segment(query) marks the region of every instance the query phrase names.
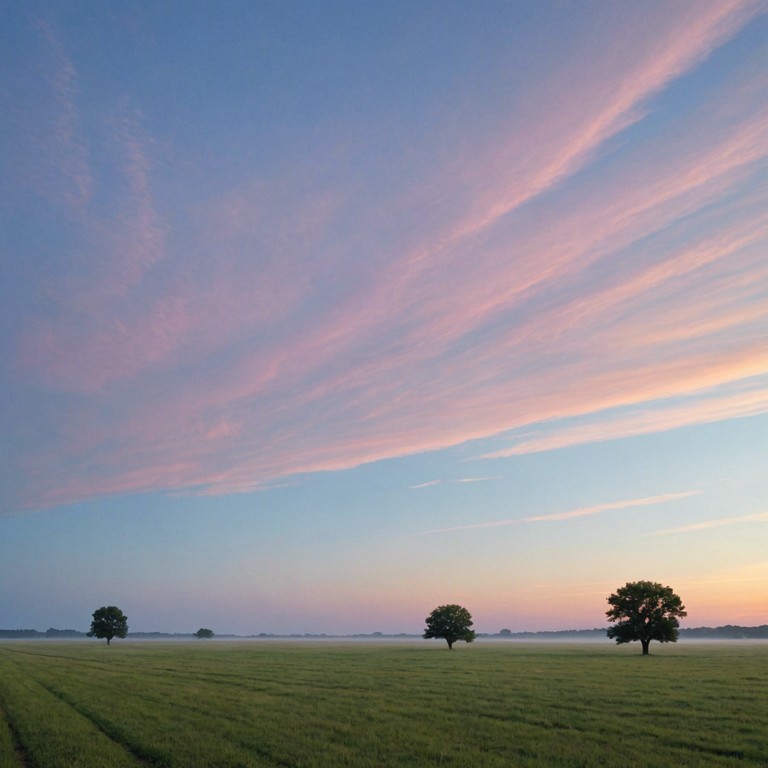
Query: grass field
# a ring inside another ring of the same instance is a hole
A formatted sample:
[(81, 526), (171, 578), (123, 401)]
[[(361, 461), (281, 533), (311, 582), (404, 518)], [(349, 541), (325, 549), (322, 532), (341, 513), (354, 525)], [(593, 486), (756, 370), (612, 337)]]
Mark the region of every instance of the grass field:
[(148, 766), (230, 767), (239, 766), (756, 766), (768, 766), (768, 643), (652, 645), (652, 655), (644, 658), (634, 646), (546, 644), (462, 644), (450, 652), (439, 643), (323, 643), (233, 642), (165, 643), (117, 641), (108, 649), (105, 643), (0, 642), (0, 767), (49, 768)]

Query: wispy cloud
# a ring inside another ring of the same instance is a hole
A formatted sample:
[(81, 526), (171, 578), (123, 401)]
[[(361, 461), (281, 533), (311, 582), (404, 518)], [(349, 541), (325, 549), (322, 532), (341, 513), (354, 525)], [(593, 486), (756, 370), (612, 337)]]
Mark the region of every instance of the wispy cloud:
[(40, 60), (43, 71), (41, 79), (43, 101), (32, 104), (27, 114), (18, 116), (21, 130), (29, 131), (30, 148), (34, 148), (35, 156), (29, 158), (25, 168), (21, 172), (32, 184), (35, 190), (54, 204), (67, 207), (80, 216), (86, 209), (92, 197), (95, 183), (90, 164), (90, 151), (84, 128), (80, 105), (80, 78), (77, 68), (51, 26), (41, 17), (33, 22), (41, 43)]
[(497, 480), (501, 479), (501, 476), (495, 476), (493, 477), (474, 477), (456, 478), (448, 480), (435, 480), (426, 482), (411, 486), (410, 489), (417, 489), (434, 486), (447, 483), (468, 484)]
[[(765, 291), (768, 193), (760, 180), (768, 153), (768, 121), (756, 68), (729, 71), (708, 86), (707, 97), (682, 113), (654, 101), (689, 75), (760, 10), (754, 2), (667, 5), (656, 16), (636, 10), (611, 15), (605, 32), (568, 53), (567, 67), (551, 60), (537, 82), (513, 81), (507, 66), (489, 65), (488, 78), (498, 78), (500, 95), (486, 104), (496, 121), (480, 141), (464, 134), (413, 142), (425, 159), (414, 170), (409, 146), (375, 142), (375, 125), (332, 123), (339, 139), (332, 159), (285, 154), (279, 167), (245, 166), (227, 180), (204, 185), (205, 160), (191, 157), (159, 165), (169, 143), (131, 98), (115, 93), (103, 111), (79, 109), (77, 69), (49, 31), (48, 78), (56, 78), (62, 119), (54, 152), (67, 171), (77, 212), (61, 228), (62, 252), (56, 281), (45, 278), (45, 307), (19, 324), (13, 375), (41, 393), (52, 414), (45, 435), (19, 434), (17, 444), (30, 446), (20, 497), (31, 506), (126, 491), (191, 489), (201, 493), (246, 492), (300, 473), (347, 468), (394, 456), (406, 456), (525, 429), (526, 436), (490, 456), (500, 458), (768, 412)], [(373, 137), (365, 169), (352, 162), (357, 134)], [(436, 114), (455, 115), (454, 91), (429, 104)], [(479, 482), (494, 479), (466, 477), (451, 482)]]
[(768, 512), (738, 516), (719, 518), (656, 531), (653, 535), (666, 535), (692, 532), (748, 523), (759, 522), (768, 522)]
[(652, 400), (645, 403), (634, 412), (601, 413), (590, 423), (552, 428), (550, 433), (537, 438), (527, 437), (511, 447), (483, 455), (482, 458), (500, 458), (559, 449), (590, 443), (662, 432), (697, 424), (701, 424), (768, 413), (768, 386), (762, 376), (752, 381), (747, 373), (742, 391), (695, 390), (689, 394), (687, 402), (656, 403)]
[(449, 532), (514, 526), (531, 523), (563, 521), (581, 517), (597, 515), (609, 511), (667, 503), (699, 494), (702, 491), (691, 491), (665, 494), (646, 498), (624, 500), (586, 507), (576, 508), (559, 513), (531, 516), (513, 519), (480, 523), (429, 530), (415, 535), (424, 535)]
[(125, 101), (118, 106), (109, 122), (112, 132), (111, 141), (115, 155), (115, 162), (124, 179), (125, 191), (118, 203), (117, 222), (111, 222), (112, 228), (117, 223), (117, 236), (112, 246), (114, 266), (109, 275), (108, 287), (118, 295), (123, 295), (139, 283), (145, 276), (165, 255), (164, 233), (153, 201), (152, 184), (153, 164), (148, 152), (152, 141), (142, 127), (143, 114)]
[[(736, 0), (724, 4), (710, 3), (694, 9), (685, 9), (669, 18), (666, 30), (634, 29), (635, 35), (652, 34), (655, 44), (636, 51), (637, 57), (621, 63), (618, 47), (625, 48), (629, 38), (618, 34), (607, 57), (615, 59), (621, 84), (608, 99), (593, 99), (606, 78), (616, 77), (617, 72), (595, 71), (581, 86), (585, 92), (574, 90), (570, 81), (560, 104), (559, 115), (547, 114), (547, 121), (539, 124), (535, 152), (521, 156), (522, 161), (511, 165), (508, 158), (515, 156), (504, 143), (489, 160), (498, 169), (493, 176), (504, 178), (503, 186), (495, 187), (476, 197), (471, 212), (451, 228), (431, 248), (419, 248), (414, 257), (418, 261), (491, 227), (508, 214), (580, 170), (608, 140), (642, 118), (647, 100), (697, 64), (761, 11), (760, 4), (751, 0)], [(511, 183), (497, 172), (510, 164), (516, 182)], [(530, 145), (530, 136), (515, 137), (516, 143), (521, 140)], [(558, 118), (569, 126), (563, 135), (556, 130), (563, 127)], [(581, 111), (585, 101), (593, 108)]]
[(501, 476), (494, 476), (490, 477), (469, 477), (456, 479), (451, 482), (457, 483), (474, 483), (490, 481), (497, 480), (501, 479)]
[(639, 499), (627, 500), (589, 507), (576, 509), (561, 513), (525, 518), (526, 522), (556, 521), (597, 514), (606, 511), (665, 503), (700, 494), (702, 491), (689, 491), (687, 492), (673, 493)]

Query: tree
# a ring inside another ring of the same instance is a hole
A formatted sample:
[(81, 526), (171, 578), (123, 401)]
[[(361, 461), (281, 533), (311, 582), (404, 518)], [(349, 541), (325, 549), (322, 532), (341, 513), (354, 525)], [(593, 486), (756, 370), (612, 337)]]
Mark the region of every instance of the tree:
[(445, 639), (450, 650), (456, 641), (462, 640), (468, 643), (475, 639), (475, 632), (471, 628), (473, 623), (471, 615), (467, 609), (455, 604), (436, 607), (426, 619), (426, 628), (423, 635), (424, 639), (436, 638)]
[(629, 582), (606, 599), (611, 607), (606, 613), (608, 620), (618, 622), (607, 630), (608, 637), (620, 644), (640, 640), (643, 655), (648, 655), (650, 641), (656, 640), (662, 643), (669, 642), (676, 642), (678, 638), (679, 619), (687, 615), (681, 600), (670, 587), (648, 581)]
[(107, 640), (108, 646), (113, 637), (125, 638), (128, 630), (127, 618), (119, 608), (115, 606), (107, 606), (97, 609), (94, 613), (90, 631), (86, 634), (90, 637), (94, 637)]
[(199, 639), (209, 639), (213, 637), (215, 633), (211, 629), (205, 628), (201, 628), (193, 634)]

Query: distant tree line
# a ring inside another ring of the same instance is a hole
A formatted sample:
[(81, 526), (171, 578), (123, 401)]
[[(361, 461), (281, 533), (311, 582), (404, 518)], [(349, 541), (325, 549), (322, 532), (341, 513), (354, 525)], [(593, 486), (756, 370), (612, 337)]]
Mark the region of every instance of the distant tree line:
[(733, 625), (726, 625), (713, 628), (709, 627), (687, 628), (680, 630), (680, 635), (687, 638), (696, 639), (768, 639), (768, 625), (762, 625), (753, 627), (749, 627)]
[[(88, 632), (71, 629), (61, 629), (49, 628), (46, 632), (33, 629), (0, 629), (0, 639), (32, 639), (59, 638), (63, 639), (70, 638), (88, 638)], [(198, 633), (172, 633), (156, 631), (152, 632), (137, 632), (127, 632), (127, 637), (140, 639), (183, 638), (195, 638)], [(237, 637), (234, 635), (221, 635), (221, 637)]]
[[(715, 627), (683, 628), (679, 630), (680, 638), (695, 639), (731, 639), (735, 640), (768, 639), (768, 624), (756, 626), (727, 625)], [(494, 633), (477, 633), (477, 638), (504, 638), (520, 640), (575, 639), (605, 638), (606, 628), (575, 630), (530, 631), (514, 632), (510, 630)], [(32, 629), (0, 629), (0, 639), (86, 638), (88, 633), (72, 629), (60, 629), (50, 628), (44, 631)], [(127, 636), (131, 638), (194, 638), (197, 633), (168, 633), (167, 632), (129, 632)], [(412, 633), (401, 633), (387, 634), (375, 632), (373, 633), (359, 633), (349, 636), (361, 638), (373, 637), (388, 638), (400, 638), (417, 637)], [(328, 637), (328, 634), (304, 634), (284, 635), (269, 633), (262, 633), (248, 637), (270, 638), (293, 637)], [(240, 637), (236, 635), (216, 635), (220, 637)]]
[(605, 638), (606, 634), (606, 627), (601, 628), (537, 631), (527, 631), (513, 632), (508, 629), (503, 629), (497, 633), (477, 633), (477, 638), (503, 638), (523, 640), (544, 640), (551, 639), (556, 640), (560, 639), (589, 640), (595, 638)]
[(13, 630), (7, 629), (0, 629), (0, 638), (16, 638), (20, 639), (41, 638), (69, 638), (86, 637), (86, 632), (70, 629), (60, 629), (50, 628), (43, 632), (32, 629), (17, 629)]
[[(679, 630), (680, 638), (695, 639), (768, 639), (768, 624), (756, 626), (727, 625), (715, 627), (683, 628)], [(504, 638), (521, 640), (574, 639), (605, 638), (606, 628), (595, 628), (583, 630), (559, 630), (532, 632), (524, 632), (501, 631), (497, 633), (477, 633), (477, 638)], [(44, 631), (32, 629), (0, 629), (0, 639), (86, 638), (88, 633), (72, 629), (60, 629), (50, 628)], [(133, 638), (188, 638), (195, 637), (197, 633), (167, 633), (159, 632), (129, 632), (127, 636)], [(391, 638), (401, 638), (416, 637), (411, 633), (386, 634), (374, 632), (365, 634), (359, 633), (349, 636), (363, 638), (372, 637)], [(328, 635), (284, 635), (269, 633), (261, 633), (247, 637), (273, 638), (288, 637), (328, 637)], [(217, 635), (221, 637), (240, 637), (236, 635)]]

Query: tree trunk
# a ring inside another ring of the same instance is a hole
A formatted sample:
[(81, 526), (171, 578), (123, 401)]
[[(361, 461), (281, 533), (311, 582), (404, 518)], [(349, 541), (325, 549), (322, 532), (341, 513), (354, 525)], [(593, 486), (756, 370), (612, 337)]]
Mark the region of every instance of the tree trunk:
[(110, 640), (112, 639), (108, 637), (105, 639), (107, 639), (108, 647), (110, 644)]
[(642, 651), (642, 655), (649, 655), (649, 648), (650, 640), (641, 639)]
[(446, 639), (446, 641), (448, 644), (449, 650), (452, 650), (452, 644), (453, 644), (451, 640)]

